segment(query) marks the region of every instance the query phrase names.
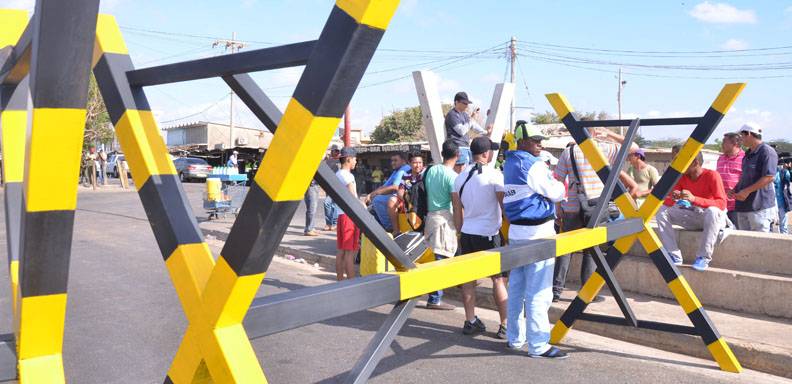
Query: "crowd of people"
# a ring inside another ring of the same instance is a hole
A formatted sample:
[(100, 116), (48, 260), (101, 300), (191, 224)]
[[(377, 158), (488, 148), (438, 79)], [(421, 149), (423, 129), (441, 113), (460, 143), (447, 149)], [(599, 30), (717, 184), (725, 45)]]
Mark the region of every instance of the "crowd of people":
[[(590, 222), (605, 186), (579, 146), (571, 142), (557, 159), (543, 148), (542, 142), (547, 139), (537, 128), (524, 121), (518, 121), (510, 138), (513, 144), (496, 143), (487, 138), (492, 126), (482, 127), (477, 110), (470, 112), (468, 95), (460, 91), (445, 119), (446, 140), (441, 148), (442, 162), (430, 166), (422, 154), (394, 154), (390, 159), (391, 172), (388, 177), (380, 168), (371, 171), (372, 189), (361, 195), (355, 173), (357, 161), (354, 148), (333, 148), (326, 160), (344, 186), (355, 196), (363, 195), (361, 203), (368, 206), (376, 221), (395, 236), (400, 235), (400, 216), (415, 208), (415, 193), (425, 193), (425, 211), (418, 214), (421, 225), (410, 229), (421, 231), (436, 260), (498, 248), (506, 243), (514, 245), (585, 227)], [(705, 168), (702, 153), (697, 154), (663, 202), (656, 217), (658, 237), (669, 253), (671, 263), (681, 265), (683, 261), (674, 226), (703, 232), (691, 268), (702, 272), (708, 268), (715, 248), (733, 229), (769, 232), (772, 223), (778, 223), (780, 233), (788, 233), (786, 215), (792, 207), (790, 161), (779, 161), (776, 151), (762, 141), (762, 130), (755, 125), (746, 123), (738, 132), (724, 134), (716, 171)], [(565, 288), (571, 255), (539, 261), (491, 276), (494, 298), (500, 317), (495, 337), (506, 340), (509, 350), (522, 351), (533, 357), (561, 359), (567, 354), (549, 343), (550, 335), (548, 312), (551, 303), (559, 300)], [(330, 198), (325, 198), (325, 230), (336, 230), (338, 251), (336, 262), (337, 280), (355, 277), (354, 259), (360, 248), (360, 231)], [(645, 202), (660, 181), (660, 172), (647, 161), (645, 152), (635, 144), (630, 144), (627, 171), (619, 171), (619, 179), (639, 205)], [(461, 285), (465, 317), (461, 332), (468, 335), (483, 333), (488, 327), (475, 315), (477, 281)], [(609, 130), (592, 128), (588, 133), (610, 164), (614, 163), (624, 141), (623, 137)], [(306, 235), (315, 235), (313, 218), (318, 199), (318, 187), (313, 183), (306, 194)], [(590, 249), (582, 252), (581, 281), (586, 281), (597, 269)], [(456, 307), (443, 301), (443, 291), (429, 293), (426, 309), (449, 310)], [(624, 216), (611, 202), (602, 221), (622, 220)], [(671, 151), (674, 159), (683, 148), (677, 146)], [(507, 233), (502, 231), (504, 220), (509, 224)], [(592, 303), (604, 300), (601, 296), (595, 296)]]

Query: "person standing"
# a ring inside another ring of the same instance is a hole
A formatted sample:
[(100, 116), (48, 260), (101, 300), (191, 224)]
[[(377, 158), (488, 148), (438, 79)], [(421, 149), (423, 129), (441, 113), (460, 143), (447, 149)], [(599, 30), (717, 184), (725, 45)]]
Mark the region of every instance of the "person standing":
[(657, 184), (660, 178), (658, 170), (653, 166), (645, 162), (646, 158), (645, 152), (641, 148), (629, 154), (628, 160), (631, 165), (626, 173), (635, 181), (637, 187), (633, 195), (638, 205), (640, 206), (648, 195), (651, 194), (652, 190)]
[(100, 149), (98, 153), (97, 159), (99, 163), (99, 180), (102, 185), (107, 185), (106, 172), (107, 174), (107, 155), (103, 149)]
[(398, 222), (392, 218), (397, 217), (397, 210), (398, 204), (397, 193), (404, 177), (410, 173), (411, 167), (407, 162), (407, 155), (401, 152), (397, 152), (391, 156), (390, 162), (393, 172), (382, 186), (368, 194), (365, 199), (365, 204), (372, 203), (377, 220), (383, 226), (386, 231), (391, 232), (394, 236), (399, 233)]
[(231, 154), (228, 158), (226, 165), (226, 167), (228, 167), (236, 170), (238, 167), (238, 151), (234, 150), (233, 150)]
[(778, 156), (774, 149), (762, 141), (762, 130), (758, 125), (751, 123), (741, 126), (740, 133), (744, 143), (749, 149), (742, 160), (742, 173), (739, 181), (735, 187), (726, 194), (736, 200), (735, 209), (737, 211), (738, 227), (742, 230), (765, 232), (770, 232), (772, 222), (777, 218), (777, 211), (775, 191), (772, 183), (777, 170)]
[(319, 235), (314, 229), (315, 227), (315, 214), (318, 206), (319, 192), (319, 187), (315, 180), (311, 180), (310, 184), (304, 196), (305, 210), (306, 208), (305, 217), (304, 235), (314, 237)]
[[(742, 173), (742, 161), (745, 155), (741, 147), (742, 139), (739, 133), (730, 132), (723, 135), (721, 146), (722, 154), (718, 157), (716, 170), (720, 175), (726, 192), (732, 190), (737, 184)], [(740, 229), (738, 225), (737, 214), (735, 210), (735, 199), (727, 197), (727, 217), (736, 229)]]
[[(447, 140), (443, 143), (441, 153), (444, 163), (429, 167), (426, 171), (424, 177), (424, 185), (427, 192), (427, 214), (425, 220), (424, 233), (427, 246), (433, 251), (436, 261), (452, 257), (456, 254), (458, 246), (457, 241), (457, 229), (454, 224), (452, 209), (452, 193), (455, 180), (458, 174), (453, 170), (459, 156), (459, 148), (453, 141)], [(443, 290), (430, 293), (426, 305), (427, 309), (453, 310), (456, 306), (442, 302)]]
[[(460, 239), (461, 255), (501, 247), (500, 231), (502, 222), (502, 211), (504, 192), (503, 176), (501, 172), (485, 165), (494, 160), (493, 151), (498, 149), (499, 145), (492, 142), (487, 136), (481, 136), (472, 140), (470, 148), (474, 162), (456, 177), (452, 197), (454, 224), (461, 232)], [(468, 335), (486, 332), (486, 325), (475, 315), (476, 287), (476, 280), (462, 285), (462, 293), (466, 319), (463, 325), (463, 333)], [(506, 282), (508, 272), (492, 276), (494, 297), (500, 317), (500, 326), (496, 336), (503, 339), (506, 335), (506, 305), (507, 297)]]
[(465, 92), (457, 92), (454, 98), (454, 107), (446, 114), (444, 123), (446, 134), (446, 139), (450, 139), (459, 146), (460, 153), (464, 153), (472, 160), (470, 145), (471, 141), (467, 134), (472, 130), (481, 135), (488, 135), (492, 132), (492, 127), (482, 128), (477, 121), (480, 112), (476, 110), (469, 114), (467, 110), (468, 106), (471, 102)]
[[(541, 159), (542, 141), (546, 139), (537, 129), (523, 124), (515, 132), (517, 150), (507, 152), (504, 167), (505, 194), (503, 202), (505, 215), (509, 221), (509, 241), (512, 246), (528, 243), (532, 240), (555, 236), (555, 205), (563, 200), (565, 193), (565, 185), (555, 179), (547, 164)], [(549, 344), (551, 328), (548, 315), (553, 295), (552, 287), (555, 259), (549, 258), (534, 263), (515, 268), (510, 271), (508, 286), (508, 348), (512, 350), (521, 350), (527, 346), (527, 351), (530, 357), (562, 359), (568, 355), (556, 347)]]
[(774, 186), (775, 188), (779, 222), (778, 221), (779, 233), (784, 234), (788, 234), (787, 216), (788, 212), (792, 211), (792, 191), (790, 191), (790, 184), (792, 181), (792, 177), (788, 168), (785, 163), (779, 163), (777, 172), (774, 179)]
[(372, 191), (377, 189), (382, 185), (383, 177), (384, 179), (384, 174), (380, 167), (378, 166), (374, 166), (374, 169), (371, 174), (372, 184)]
[[(355, 271), (355, 257), (360, 248), (360, 230), (348, 215), (347, 215), (339, 208), (339, 213), (337, 227), (337, 241), (336, 272), (338, 281), (354, 278), (356, 274)], [(350, 147), (344, 147), (340, 152), (339, 169), (336, 173), (337, 178), (341, 181), (342, 185), (354, 196), (357, 196), (356, 182), (352, 172), (355, 168), (357, 162), (356, 153), (354, 149)]]
[[(325, 223), (325, 231), (334, 231), (336, 227), (338, 216), (338, 211), (337, 206), (330, 197), (328, 194), (326, 196), (323, 203)], [(325, 162), (335, 174), (339, 169), (339, 161), (340, 151), (338, 146), (334, 144), (331, 148), (330, 153), (325, 160)]]

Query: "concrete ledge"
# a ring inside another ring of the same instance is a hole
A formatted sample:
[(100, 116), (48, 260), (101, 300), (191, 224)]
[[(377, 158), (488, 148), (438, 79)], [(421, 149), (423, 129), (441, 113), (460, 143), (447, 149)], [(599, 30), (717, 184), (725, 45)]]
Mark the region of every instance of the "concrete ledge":
[[(775, 233), (763, 233), (744, 231), (732, 231), (730, 235), (720, 244), (716, 246), (711, 266), (718, 268), (740, 271), (792, 276), (792, 235), (783, 235)], [(695, 260), (695, 254), (699, 246), (701, 231), (692, 231), (678, 230), (679, 245), (682, 252), (685, 263), (690, 264)], [(646, 256), (645, 250), (637, 243), (628, 254), (639, 256)]]
[[(744, 313), (792, 319), (792, 307), (789, 303), (789, 296), (792, 292), (792, 277), (770, 275), (721, 269), (711, 267), (706, 272), (699, 272), (683, 265), (680, 269), (701, 302), (706, 307), (714, 306)], [(673, 299), (672, 293), (649, 258), (640, 256), (625, 256), (615, 272), (617, 278), (622, 288), (627, 291), (659, 297)], [(579, 284), (580, 256), (574, 255), (567, 278), (568, 282)]]

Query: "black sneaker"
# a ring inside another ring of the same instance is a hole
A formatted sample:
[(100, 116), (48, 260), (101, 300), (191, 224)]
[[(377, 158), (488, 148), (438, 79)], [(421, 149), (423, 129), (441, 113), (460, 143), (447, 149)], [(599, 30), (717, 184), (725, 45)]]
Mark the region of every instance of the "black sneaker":
[(468, 335), (479, 333), (483, 333), (486, 331), (486, 327), (482, 321), (476, 316), (472, 322), (465, 320), (463, 328), (463, 334)]
[(564, 359), (568, 357), (568, 355), (553, 345), (549, 350), (544, 353), (540, 355), (528, 355), (532, 358), (555, 359)]
[(507, 330), (506, 325), (501, 324), (495, 336), (496, 338), (501, 339), (505, 339), (508, 337), (506, 336)]
[(552, 302), (559, 302), (561, 297), (559, 296), (561, 295), (553, 295)]

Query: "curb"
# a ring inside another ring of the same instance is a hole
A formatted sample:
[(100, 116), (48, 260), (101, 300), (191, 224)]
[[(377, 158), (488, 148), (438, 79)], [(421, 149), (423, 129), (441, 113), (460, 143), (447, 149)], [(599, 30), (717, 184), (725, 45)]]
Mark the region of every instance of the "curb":
[[(591, 322), (579, 320), (575, 324), (575, 329), (589, 333), (668, 351), (705, 359), (711, 360), (711, 355), (699, 337), (690, 335), (678, 334)], [(743, 367), (781, 377), (792, 378), (792, 352), (775, 347), (727, 337), (730, 346)], [(277, 256), (284, 257), (288, 255), (304, 259), (309, 264), (317, 263), (324, 267), (335, 268), (335, 257), (293, 249), (286, 246), (279, 246), (276, 252)], [(492, 295), (492, 288), (482, 287), (477, 287), (477, 306), (492, 310), (497, 310)], [(561, 315), (566, 307), (566, 302), (563, 307), (556, 305), (551, 307), (550, 312), (551, 322), (555, 322)], [(453, 287), (443, 291), (447, 297), (461, 302), (461, 292), (459, 288)], [(717, 367), (714, 362), (712, 367)]]

